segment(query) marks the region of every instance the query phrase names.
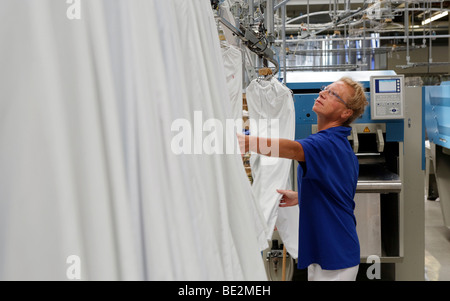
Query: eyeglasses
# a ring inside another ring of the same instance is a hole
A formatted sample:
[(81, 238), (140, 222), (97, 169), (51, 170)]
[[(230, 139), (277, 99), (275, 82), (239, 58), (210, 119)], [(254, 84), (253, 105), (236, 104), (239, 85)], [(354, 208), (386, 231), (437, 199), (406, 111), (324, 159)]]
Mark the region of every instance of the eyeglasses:
[(336, 93), (328, 88), (328, 86), (322, 86), (320, 90), (323, 91), (329, 92), (327, 93), (331, 95), (334, 96), (347, 107), (347, 103)]

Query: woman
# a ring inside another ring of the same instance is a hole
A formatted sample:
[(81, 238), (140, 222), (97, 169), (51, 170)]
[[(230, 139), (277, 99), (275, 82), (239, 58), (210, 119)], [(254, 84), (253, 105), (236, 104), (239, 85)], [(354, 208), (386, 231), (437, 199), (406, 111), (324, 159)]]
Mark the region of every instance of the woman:
[(250, 151), (299, 161), (298, 174), (298, 184), (300, 196), (296, 191), (282, 190), (277, 191), (283, 195), (280, 205), (282, 207), (300, 205), (299, 246), (298, 266), (301, 269), (308, 268), (308, 280), (356, 280), (360, 259), (360, 251), (359, 242), (356, 231), (356, 220), (354, 214), (355, 203), (354, 199), (358, 177), (359, 167), (358, 161), (347, 138), (351, 131), (350, 123), (363, 114), (367, 102), (363, 86), (348, 77), (344, 77), (322, 89), (314, 103), (313, 110), (317, 115), (318, 133), (312, 135), (305, 139), (296, 141), (285, 139), (276, 139), (248, 136), (237, 134), (242, 152)]

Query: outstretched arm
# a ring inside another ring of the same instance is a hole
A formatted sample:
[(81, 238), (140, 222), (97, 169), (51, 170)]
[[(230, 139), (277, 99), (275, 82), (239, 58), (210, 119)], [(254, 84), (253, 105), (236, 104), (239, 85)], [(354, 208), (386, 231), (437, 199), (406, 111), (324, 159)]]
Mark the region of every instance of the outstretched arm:
[(267, 138), (252, 136), (244, 135), (239, 133), (237, 134), (241, 152), (243, 154), (249, 151), (255, 152), (263, 155), (282, 158), (290, 159), (300, 161), (305, 161), (305, 158), (303, 148), (300, 143), (292, 140), (280, 138)]

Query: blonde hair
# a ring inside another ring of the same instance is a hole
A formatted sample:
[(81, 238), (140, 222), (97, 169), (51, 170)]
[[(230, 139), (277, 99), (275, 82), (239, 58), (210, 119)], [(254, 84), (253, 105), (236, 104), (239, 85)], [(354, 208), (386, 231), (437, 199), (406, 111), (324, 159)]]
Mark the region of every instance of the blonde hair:
[(365, 107), (369, 104), (366, 98), (365, 94), (365, 90), (362, 84), (353, 80), (349, 77), (343, 77), (337, 80), (343, 82), (353, 89), (354, 92), (350, 98), (346, 100), (348, 109), (353, 110), (353, 114), (347, 120), (343, 125), (348, 126), (355, 120), (363, 114), (365, 110)]

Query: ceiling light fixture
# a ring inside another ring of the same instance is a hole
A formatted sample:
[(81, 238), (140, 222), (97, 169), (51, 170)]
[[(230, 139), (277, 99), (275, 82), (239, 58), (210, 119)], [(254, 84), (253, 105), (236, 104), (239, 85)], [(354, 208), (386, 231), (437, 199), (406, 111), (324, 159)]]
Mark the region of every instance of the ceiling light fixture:
[(445, 11), (441, 13), (435, 15), (430, 18), (428, 18), (423, 21), (422, 20), (422, 25), (425, 25), (431, 22), (441, 18), (448, 15), (448, 11)]

